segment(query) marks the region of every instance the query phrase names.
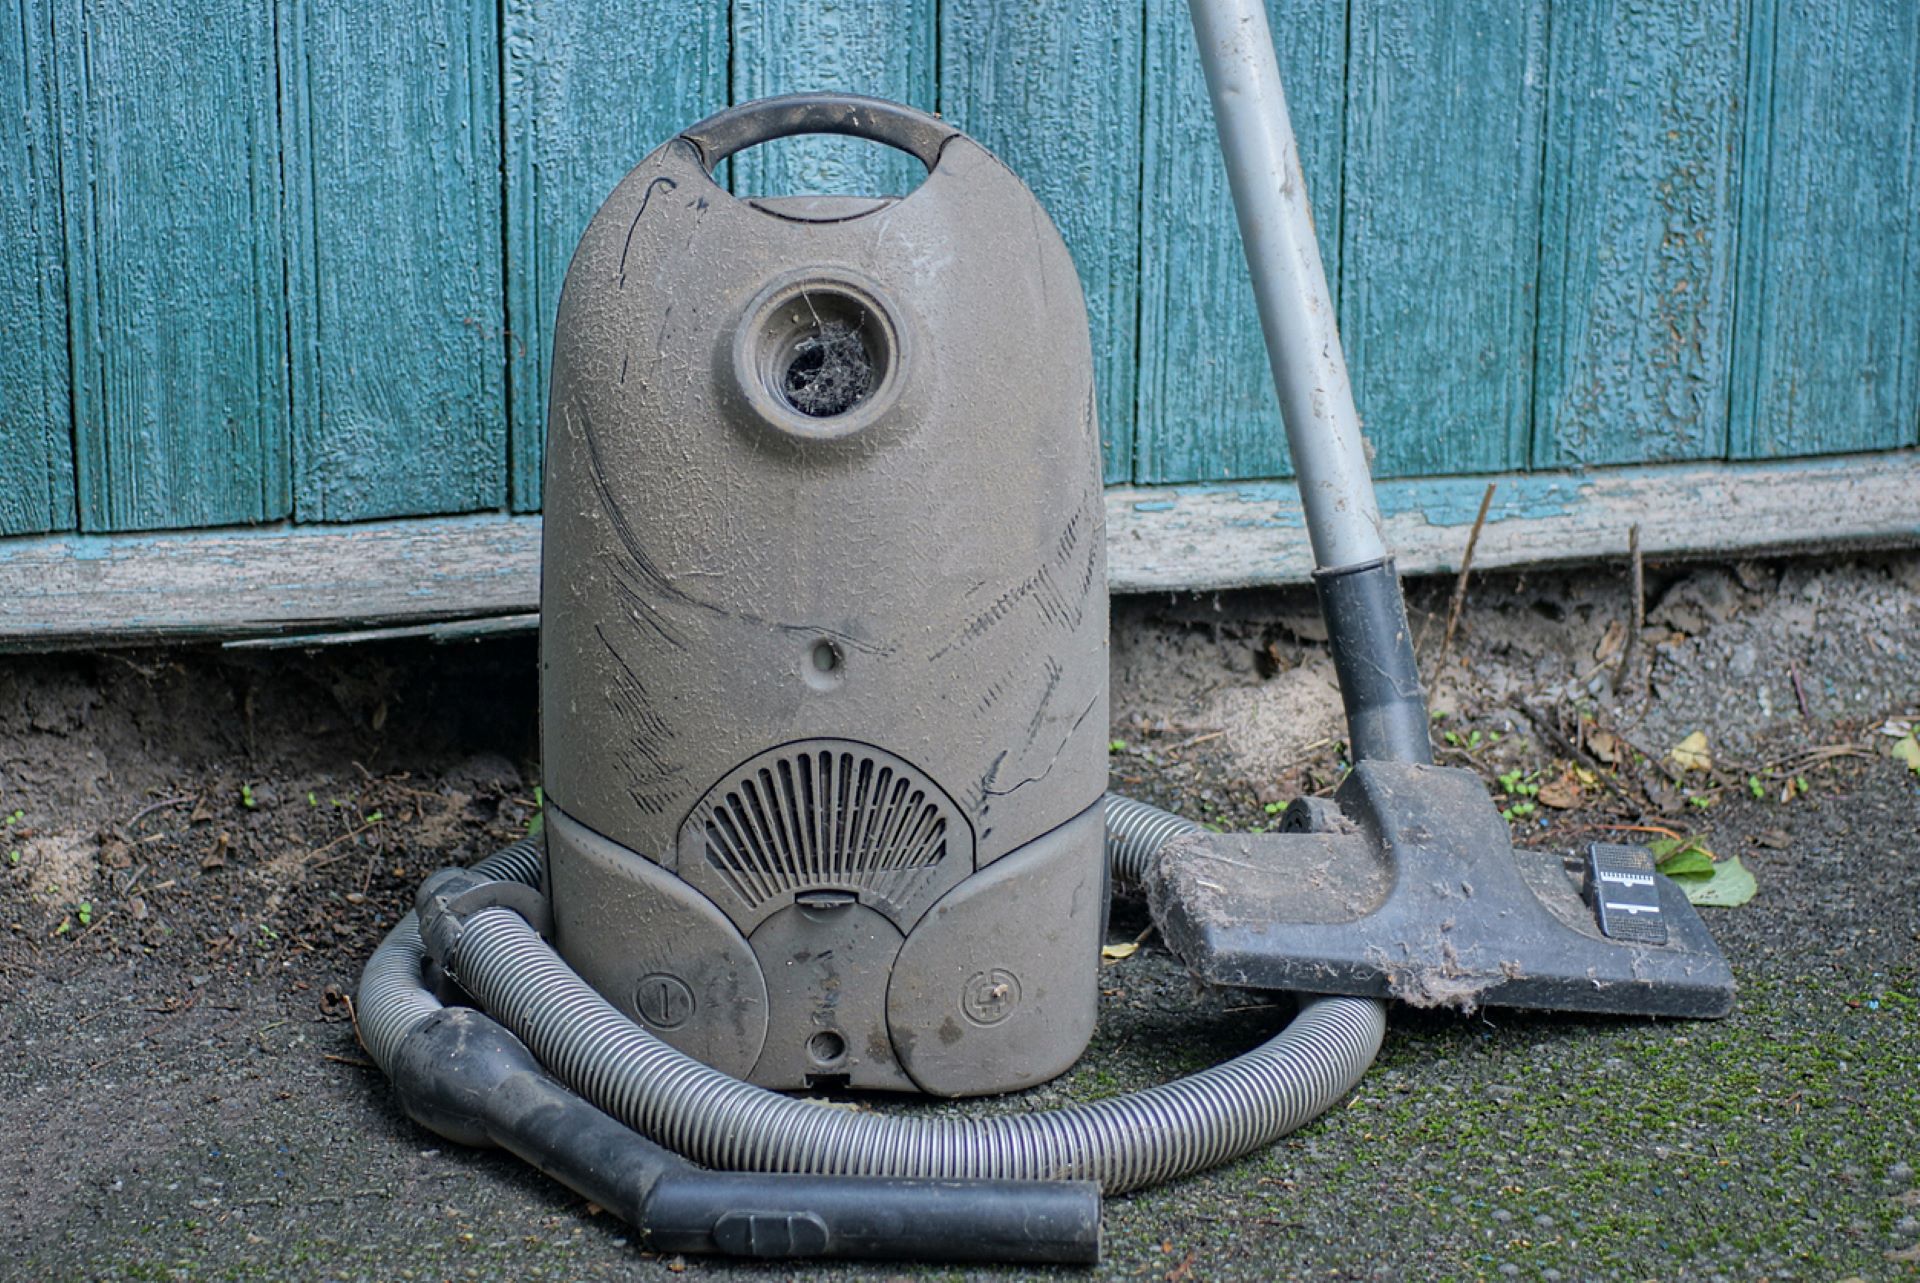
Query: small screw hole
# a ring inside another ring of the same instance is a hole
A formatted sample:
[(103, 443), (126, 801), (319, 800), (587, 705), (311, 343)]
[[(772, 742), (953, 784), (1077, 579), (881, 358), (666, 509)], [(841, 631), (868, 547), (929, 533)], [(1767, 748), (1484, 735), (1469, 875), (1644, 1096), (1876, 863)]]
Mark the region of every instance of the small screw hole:
[(807, 1052), (813, 1062), (820, 1065), (830, 1065), (842, 1059), (846, 1053), (846, 1044), (844, 1039), (839, 1033), (829, 1030), (822, 1030), (812, 1035), (807, 1042)]

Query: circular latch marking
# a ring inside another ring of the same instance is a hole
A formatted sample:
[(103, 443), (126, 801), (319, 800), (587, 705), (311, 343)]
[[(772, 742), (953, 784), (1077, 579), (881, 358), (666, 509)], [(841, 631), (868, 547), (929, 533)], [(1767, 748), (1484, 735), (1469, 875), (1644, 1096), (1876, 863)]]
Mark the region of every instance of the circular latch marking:
[(1004, 1021), (1020, 1002), (1020, 988), (1017, 975), (1003, 968), (995, 968), (972, 975), (964, 984), (960, 999), (961, 1011), (971, 1023), (983, 1026), (992, 1026)]
[(692, 1016), (696, 1005), (692, 991), (686, 983), (671, 973), (660, 972), (646, 975), (636, 988), (635, 1006), (642, 1019), (655, 1029), (670, 1030), (683, 1026)]

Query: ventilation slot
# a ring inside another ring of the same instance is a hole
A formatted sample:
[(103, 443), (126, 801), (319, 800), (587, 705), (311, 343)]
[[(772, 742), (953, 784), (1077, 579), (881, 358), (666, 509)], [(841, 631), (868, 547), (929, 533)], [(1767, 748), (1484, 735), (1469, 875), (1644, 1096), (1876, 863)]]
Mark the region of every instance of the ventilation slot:
[(714, 787), (695, 809), (682, 836), (682, 875), (706, 882), (685, 860), (695, 854), (756, 920), (762, 909), (812, 889), (843, 889), (887, 911), (922, 907), (928, 890), (942, 891), (952, 880), (937, 874), (957, 854), (965, 871), (972, 863), (972, 835), (943, 791), (907, 763), (881, 751), (843, 741), (815, 741), (810, 745), (791, 745), (745, 763)]

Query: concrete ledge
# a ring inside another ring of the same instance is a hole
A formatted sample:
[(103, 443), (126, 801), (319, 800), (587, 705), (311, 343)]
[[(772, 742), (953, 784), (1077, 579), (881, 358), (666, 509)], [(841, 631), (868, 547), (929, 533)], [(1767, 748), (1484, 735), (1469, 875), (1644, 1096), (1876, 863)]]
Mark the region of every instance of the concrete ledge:
[[(328, 526), (278, 526), (156, 534), (48, 536), (0, 541), (0, 648), (17, 650), (182, 639), (284, 637), (304, 642), (316, 634), (441, 635), (438, 623), (500, 618), (490, 632), (537, 623), (540, 518), (489, 515)], [(1488, 481), (1498, 484), (1475, 560), (1481, 569), (1590, 561), (1623, 556), (1634, 523), (1646, 556), (1675, 557), (1920, 544), (1920, 450), (1764, 463), (1659, 465), (1593, 471), (1388, 481), (1379, 486), (1386, 536), (1408, 575), (1454, 571)], [(1298, 498), (1285, 481), (1112, 489), (1106, 493), (1110, 582), (1115, 592), (1208, 590), (1306, 581), (1312, 566)]]

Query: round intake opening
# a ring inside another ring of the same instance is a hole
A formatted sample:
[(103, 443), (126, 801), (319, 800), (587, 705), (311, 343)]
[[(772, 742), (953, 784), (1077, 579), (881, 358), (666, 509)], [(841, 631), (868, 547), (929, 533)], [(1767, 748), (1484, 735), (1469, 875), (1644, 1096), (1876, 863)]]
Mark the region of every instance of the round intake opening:
[(779, 389), (790, 406), (809, 417), (826, 418), (846, 413), (865, 399), (872, 386), (873, 359), (857, 332), (841, 320), (821, 321), (813, 330), (795, 343), (787, 360)]
[(807, 1050), (809, 1058), (818, 1065), (831, 1065), (843, 1058), (846, 1052), (846, 1043), (841, 1034), (830, 1030), (822, 1030), (812, 1035), (807, 1042)]
[(829, 439), (853, 433), (881, 418), (899, 389), (900, 335), (888, 308), (861, 283), (810, 273), (770, 287), (749, 311), (734, 343), (735, 374), (749, 401), (765, 421), (800, 438)]
[(774, 312), (763, 343), (771, 358), (764, 373), (771, 391), (787, 407), (811, 419), (830, 419), (846, 414), (868, 400), (887, 355), (880, 324), (870, 309), (848, 294), (827, 288), (802, 288)]

